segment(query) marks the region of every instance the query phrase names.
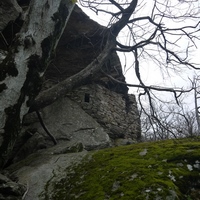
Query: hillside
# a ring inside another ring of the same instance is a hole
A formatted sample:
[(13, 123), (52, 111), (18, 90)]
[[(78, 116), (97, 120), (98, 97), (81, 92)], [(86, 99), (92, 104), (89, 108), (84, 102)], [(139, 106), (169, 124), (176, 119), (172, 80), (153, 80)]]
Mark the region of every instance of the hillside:
[(73, 167), (67, 168), (65, 176), (58, 182), (46, 185), (46, 194), (42, 195), (48, 199), (57, 199), (102, 200), (115, 200), (119, 199), (124, 200), (165, 199), (173, 200), (177, 199), (198, 200), (200, 195), (200, 138), (196, 139), (192, 139), (170, 140), (158, 142), (153, 142), (143, 143), (100, 150), (99, 151), (90, 153), (82, 163)]

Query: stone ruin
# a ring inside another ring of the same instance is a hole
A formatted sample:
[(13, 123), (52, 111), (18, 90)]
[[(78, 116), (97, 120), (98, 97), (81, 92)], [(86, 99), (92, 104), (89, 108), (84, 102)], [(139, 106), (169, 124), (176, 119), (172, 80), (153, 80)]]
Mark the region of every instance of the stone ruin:
[[(140, 138), (141, 131), (140, 126), (140, 119), (134, 94), (128, 94), (128, 86), (121, 84), (115, 82), (105, 75), (105, 73), (120, 81), (125, 83), (125, 78), (122, 72), (121, 64), (116, 52), (113, 52), (105, 65), (107, 70), (104, 72), (100, 72), (97, 77), (80, 87), (75, 89), (70, 93), (66, 94), (65, 100), (61, 100), (46, 108), (41, 111), (42, 117), (46, 125), (58, 141), (65, 139), (71, 141), (75, 140), (81, 142), (90, 149), (115, 145), (118, 140), (119, 139), (127, 142), (124, 143), (137, 142)], [(64, 31), (57, 48), (54, 59), (47, 70), (44, 76), (44, 81), (43, 90), (51, 87), (55, 84), (77, 73), (87, 66), (91, 61), (95, 59), (102, 49), (104, 41), (103, 34), (106, 28), (93, 21), (77, 6), (76, 6)], [(25, 124), (28, 124), (29, 129), (37, 130), (38, 135), (42, 135), (44, 141), (49, 139), (41, 127), (36, 116), (34, 118), (31, 114), (25, 117)], [(69, 117), (69, 105), (74, 106), (70, 104), (76, 104), (76, 110), (72, 111)], [(82, 119), (90, 118), (89, 122), (94, 121), (99, 125), (96, 125), (86, 122)], [(86, 132), (78, 137), (78, 133), (82, 130)], [(76, 113), (83, 113), (88, 115), (86, 116), (76, 115)], [(102, 131), (98, 132), (95, 127), (100, 127)], [(81, 124), (79, 131), (75, 130)], [(60, 122), (68, 125), (60, 125)], [(101, 142), (97, 141), (100, 137)], [(29, 120), (33, 118), (33, 122)]]
[[(125, 77), (123, 76), (121, 64), (116, 52), (113, 52), (110, 57), (106, 65), (107, 70), (103, 73), (100, 72), (98, 77), (94, 77), (92, 81), (85, 85), (74, 90), (74, 91), (67, 95), (67, 97), (79, 104), (84, 111), (95, 119), (105, 130), (111, 139), (124, 138), (129, 138), (136, 141), (140, 138), (141, 131), (140, 124), (140, 120), (135, 97), (133, 94), (128, 94), (128, 86), (117, 83), (110, 79), (104, 74), (105, 73), (120, 81), (125, 83)], [(45, 76), (45, 82), (44, 87), (49, 87), (54, 84), (77, 73), (88, 65), (93, 60), (94, 60), (101, 51), (104, 42), (103, 33), (106, 28), (93, 21), (77, 6), (76, 6), (72, 14), (62, 37), (58, 45), (55, 59), (47, 70)]]

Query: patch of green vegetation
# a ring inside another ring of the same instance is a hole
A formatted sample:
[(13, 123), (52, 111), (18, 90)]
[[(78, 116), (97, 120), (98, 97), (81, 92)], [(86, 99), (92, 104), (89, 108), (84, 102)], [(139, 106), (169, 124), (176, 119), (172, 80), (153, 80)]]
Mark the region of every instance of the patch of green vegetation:
[[(180, 199), (198, 199), (192, 194), (199, 189), (198, 188), (200, 184), (200, 141), (199, 137), (194, 139), (166, 140), (167, 141), (143, 143), (106, 149), (95, 152), (92, 152), (92, 157), (90, 154), (90, 158), (86, 158), (82, 163), (66, 170), (66, 177), (59, 181), (60, 182), (53, 183), (53, 193), (49, 199), (59, 200), (63, 199), (71, 200), (75, 199), (84, 200), (122, 200), (167, 199), (171, 200)], [(200, 195), (197, 191), (195, 194)]]

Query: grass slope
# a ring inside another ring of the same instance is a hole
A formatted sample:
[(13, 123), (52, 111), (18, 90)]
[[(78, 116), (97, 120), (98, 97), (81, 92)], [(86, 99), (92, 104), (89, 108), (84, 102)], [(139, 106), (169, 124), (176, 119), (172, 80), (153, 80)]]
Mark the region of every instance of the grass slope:
[(91, 153), (91, 154), (82, 164), (66, 170), (66, 176), (60, 182), (54, 183), (54, 193), (50, 199), (59, 200), (71, 200), (75, 199), (84, 200), (143, 200), (147, 199), (151, 200), (170, 200), (177, 199), (196, 200), (200, 199), (200, 141), (199, 137), (194, 139), (169, 140), (158, 142), (152, 142), (136, 144), (106, 149)]

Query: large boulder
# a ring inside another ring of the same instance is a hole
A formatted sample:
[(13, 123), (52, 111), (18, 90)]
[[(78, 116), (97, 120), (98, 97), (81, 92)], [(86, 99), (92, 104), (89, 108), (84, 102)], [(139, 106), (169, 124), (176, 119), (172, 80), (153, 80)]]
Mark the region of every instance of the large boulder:
[[(58, 145), (51, 148), (45, 149), (47, 150), (42, 150), (29, 156), (22, 161), (12, 165), (7, 168), (7, 173), (9, 172), (10, 175), (17, 178), (17, 182), (21, 185), (25, 186), (26, 190), (24, 190), (23, 197), (23, 200), (35, 200), (46, 199), (40, 196), (45, 195), (46, 187), (46, 183), (51, 182), (50, 180), (55, 178), (58, 181), (62, 180), (63, 174), (67, 167), (73, 166), (74, 164), (79, 163), (83, 158), (83, 157), (87, 155), (87, 151), (83, 150), (81, 142), (68, 147), (67, 145), (63, 143)], [(15, 200), (22, 199), (21, 197)], [(9, 198), (14, 200), (14, 198)], [(7, 197), (11, 196), (11, 192), (10, 195)], [(14, 184), (18, 185), (17, 183)], [(0, 187), (1, 189), (1, 184)]]
[[(63, 143), (67, 146), (73, 145), (80, 142), (85, 150), (91, 150), (105, 148), (111, 146), (111, 141), (108, 135), (105, 131), (96, 120), (89, 115), (76, 103), (66, 97), (62, 99), (57, 101), (51, 105), (40, 111), (43, 122), (48, 130), (53, 136), (57, 142), (59, 144)], [(12, 157), (14, 162), (18, 161), (24, 158), (30, 154), (41, 149), (50, 147), (54, 145), (52, 140), (41, 125), (37, 116), (35, 113), (27, 115), (24, 120), (23, 135), (23, 140), (18, 141), (17, 145), (15, 147), (15, 152)]]

